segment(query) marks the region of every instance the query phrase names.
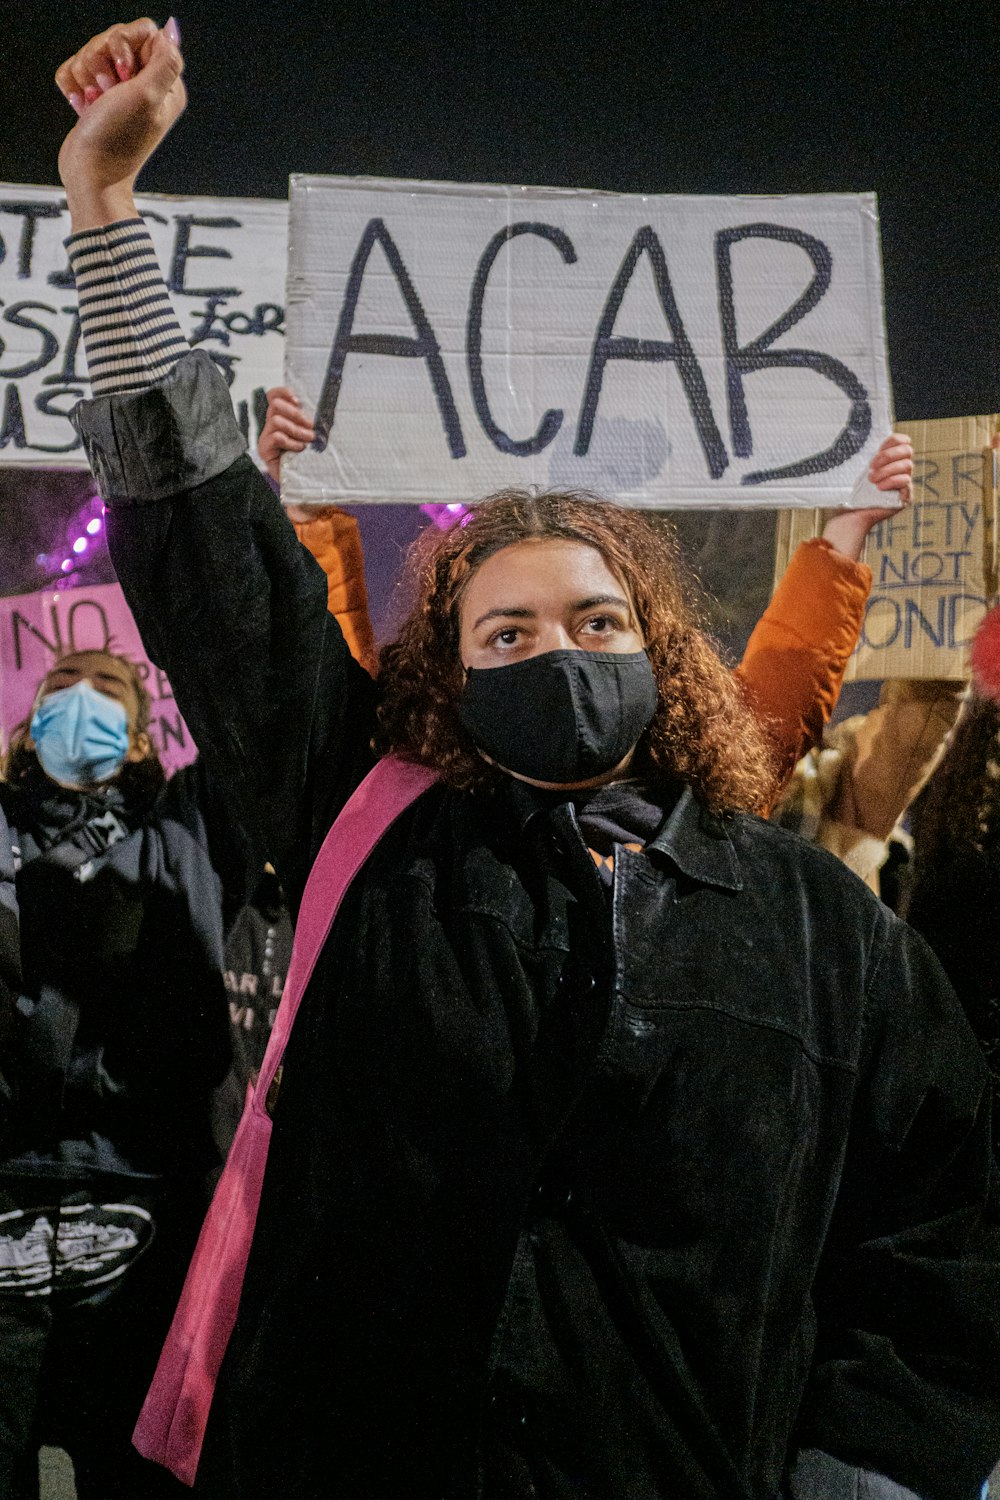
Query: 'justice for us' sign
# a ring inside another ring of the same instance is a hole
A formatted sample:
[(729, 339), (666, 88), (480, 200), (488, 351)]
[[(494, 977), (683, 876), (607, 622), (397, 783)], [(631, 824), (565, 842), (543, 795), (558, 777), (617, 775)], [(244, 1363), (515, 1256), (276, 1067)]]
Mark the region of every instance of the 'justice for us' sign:
[(355, 179), (292, 178), (287, 299), (286, 379), (315, 416), (318, 437), (310, 450), (283, 462), (283, 497), (295, 501), (461, 501), (510, 484), (590, 488), (645, 506), (823, 506), (873, 503), (862, 476), (890, 424), (877, 214), (873, 196), (664, 197)]
[[(266, 416), (266, 389), (280, 382), (283, 358), (287, 204), (279, 201), (144, 196), (136, 202), (149, 230), (180, 326), (192, 345), (204, 348), (228, 381), (238, 421), (252, 447)], [(0, 466), (86, 468), (86, 458), (68, 415), (80, 399), (91, 395), (74, 286), (63, 243), (71, 228), (64, 195), (56, 188), (0, 184)]]

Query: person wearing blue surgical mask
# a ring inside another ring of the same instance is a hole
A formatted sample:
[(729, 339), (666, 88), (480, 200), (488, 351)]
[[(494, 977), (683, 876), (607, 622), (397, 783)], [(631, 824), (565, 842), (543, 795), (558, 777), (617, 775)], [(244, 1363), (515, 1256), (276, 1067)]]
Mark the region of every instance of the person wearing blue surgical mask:
[(117, 776), (127, 761), (137, 763), (152, 756), (151, 740), (145, 728), (139, 728), (141, 687), (129, 662), (101, 651), (76, 652), (59, 660), (41, 684), (29, 723), (28, 748), (34, 749), (44, 773), (63, 787), (79, 790), (109, 782)]
[(88, 1500), (124, 1493), (139, 1500), (178, 1492), (174, 1480), (136, 1455), (129, 1437), (203, 1212), (205, 1177), (216, 1161), (210, 1122), (211, 1096), (230, 1064), (229, 1029), (223, 982), (224, 886), (238, 909), (258, 860), (243, 854), (197, 763), (167, 781), (150, 737), (150, 697), (133, 662), (105, 651), (81, 651), (57, 659), (40, 683), (30, 717), (11, 738), (0, 779), (0, 1454), (0, 1495), (14, 1500), (37, 1495), (37, 1452), (42, 1443), (64, 1447), (73, 1458), (78, 1494)]

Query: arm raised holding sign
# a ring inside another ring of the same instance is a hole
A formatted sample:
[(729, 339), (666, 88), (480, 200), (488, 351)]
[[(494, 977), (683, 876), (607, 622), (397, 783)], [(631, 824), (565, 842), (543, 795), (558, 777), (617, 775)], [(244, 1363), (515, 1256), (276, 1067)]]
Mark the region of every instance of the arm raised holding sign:
[[(906, 434), (892, 433), (881, 445), (870, 466), (868, 477), (874, 488), (896, 495), (903, 505), (912, 501), (913, 448), (912, 441)], [(827, 519), (822, 535), (838, 552), (856, 560), (860, 559), (868, 534), (876, 524), (892, 516), (899, 507), (890, 508), (870, 507), (837, 511)]]
[[(871, 571), (860, 559), (870, 529), (896, 509), (875, 508), (837, 511), (827, 521), (821, 537), (801, 544), (791, 559), (763, 616), (751, 635), (737, 673), (754, 708), (768, 726), (782, 783), (790, 776), (801, 757), (818, 744), (839, 697), (846, 668), (859, 639), (871, 583)], [(877, 489), (897, 494), (905, 505), (912, 497), (912, 443), (906, 435), (891, 434), (881, 445), (871, 465), (868, 479)]]

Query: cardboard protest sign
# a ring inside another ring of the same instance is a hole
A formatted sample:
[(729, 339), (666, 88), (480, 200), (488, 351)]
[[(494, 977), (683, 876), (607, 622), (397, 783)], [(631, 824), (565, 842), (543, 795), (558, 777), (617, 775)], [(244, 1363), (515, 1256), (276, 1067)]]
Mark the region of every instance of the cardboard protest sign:
[(146, 656), (133, 619), (117, 584), (61, 590), (46, 590), (0, 599), (0, 734), (6, 745), (12, 731), (30, 715), (38, 684), (55, 659), (71, 651), (94, 649), (108, 650), (134, 660), (153, 700), (150, 735), (168, 774), (193, 760), (197, 752), (179, 712), (166, 677)]
[[(874, 574), (861, 640), (848, 668), (847, 680), (877, 680), (889, 677), (960, 679), (968, 674), (968, 648), (973, 632), (997, 593), (997, 563), (994, 554), (996, 502), (995, 454), (990, 441), (1000, 429), (1000, 414), (897, 424), (914, 442), (914, 503), (873, 527), (863, 558)], [(823, 514), (797, 511), (779, 516), (775, 577), (780, 577), (795, 546), (822, 531)]]
[(873, 196), (705, 197), (596, 194), (583, 191), (293, 176), (289, 244), (287, 380), (317, 419), (314, 448), (283, 460), (283, 494), (293, 501), (464, 501), (506, 485), (592, 488), (638, 506), (789, 506), (850, 503), (854, 486), (890, 425), (877, 215)]
[[(212, 355), (230, 382), (237, 416), (253, 444), (266, 416), (265, 390), (280, 382), (282, 370), (287, 223), (287, 203), (277, 201), (143, 195), (136, 201), (150, 231), (184, 334)], [(63, 194), (59, 189), (0, 184), (0, 465), (70, 468), (87, 466), (84, 455), (66, 414), (90, 390), (80, 333), (75, 290), (63, 243), (71, 228)]]

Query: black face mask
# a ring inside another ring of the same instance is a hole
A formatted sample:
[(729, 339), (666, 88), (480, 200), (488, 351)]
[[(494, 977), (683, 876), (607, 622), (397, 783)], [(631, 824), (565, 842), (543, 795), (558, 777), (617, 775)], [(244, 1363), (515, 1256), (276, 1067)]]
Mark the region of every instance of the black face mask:
[(564, 785), (588, 780), (615, 767), (636, 744), (655, 713), (658, 696), (651, 665), (645, 652), (623, 654), (582, 650), (556, 650), (496, 668), (468, 670), (465, 688), (459, 703), (459, 718), (477, 746), (501, 767), (536, 781)]

